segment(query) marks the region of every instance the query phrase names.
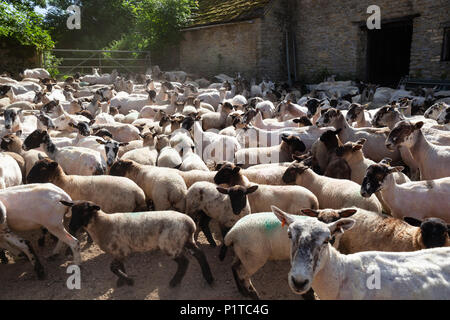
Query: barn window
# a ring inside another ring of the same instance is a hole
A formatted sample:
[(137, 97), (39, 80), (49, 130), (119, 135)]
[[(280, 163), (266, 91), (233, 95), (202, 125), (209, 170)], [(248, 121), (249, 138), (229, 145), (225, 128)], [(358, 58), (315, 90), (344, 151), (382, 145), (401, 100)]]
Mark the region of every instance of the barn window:
[(448, 27), (444, 29), (444, 36), (442, 54), (442, 61), (450, 61), (450, 27)]

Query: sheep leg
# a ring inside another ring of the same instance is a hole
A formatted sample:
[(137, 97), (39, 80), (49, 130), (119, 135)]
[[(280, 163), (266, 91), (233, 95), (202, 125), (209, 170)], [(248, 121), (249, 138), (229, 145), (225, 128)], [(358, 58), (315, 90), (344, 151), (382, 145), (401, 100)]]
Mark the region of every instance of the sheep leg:
[(211, 220), (211, 218), (206, 215), (206, 214), (202, 212), (200, 215), (200, 218), (199, 225), (204, 234), (208, 241), (211, 246), (215, 248), (217, 245), (212, 235), (209, 227), (209, 223)]
[(42, 234), (41, 238), (38, 239), (38, 246), (40, 247), (44, 247), (45, 245), (45, 241), (46, 235), (48, 232), (49, 231), (45, 228), (42, 228)]
[(117, 287), (121, 287), (125, 284), (132, 286), (134, 285), (134, 280), (127, 275), (125, 269), (123, 262), (117, 259), (115, 259), (111, 262), (110, 269), (118, 278), (117, 283)]
[(72, 250), (73, 254), (74, 265), (81, 265), (81, 261), (80, 248), (79, 241), (69, 233), (62, 226), (60, 227), (52, 228), (48, 228), (49, 232), (56, 236), (59, 240), (53, 252), (53, 255), (49, 258), (55, 258), (53, 257), (58, 256), (62, 249), (63, 243), (67, 244)]
[(187, 270), (189, 263), (189, 261), (183, 253), (177, 257), (173, 260), (177, 263), (177, 270), (174, 276), (170, 282), (170, 287), (175, 287), (180, 283), (184, 276)]
[(219, 257), (220, 261), (224, 261), (228, 248), (224, 243), (224, 240), (227, 234), (231, 229), (232, 228), (223, 227), (225, 226), (220, 226), (221, 231), (222, 235), (223, 242), (221, 247)]
[(248, 277), (242, 277), (245, 279), (241, 279), (241, 274), (247, 274), (240, 260), (238, 258), (232, 266), (232, 270), (235, 281), (238, 288), (238, 289), (243, 296), (248, 297), (254, 300), (258, 300), (260, 299), (258, 294), (256, 290)]
[(185, 246), (190, 254), (195, 257), (199, 264), (201, 268), (203, 277), (207, 282), (207, 283), (211, 285), (213, 283), (214, 279), (211, 272), (210, 267), (207, 261), (205, 254), (199, 249), (195, 243), (188, 242)]
[(0, 250), (0, 262), (3, 264), (8, 264), (9, 260), (7, 256), (6, 255), (4, 250)]
[(8, 231), (4, 236), (6, 241), (11, 245), (15, 246), (23, 252), (28, 258), (30, 262), (33, 266), (39, 280), (45, 279), (45, 274), (44, 269), (38, 258), (29, 241), (21, 238), (15, 235)]

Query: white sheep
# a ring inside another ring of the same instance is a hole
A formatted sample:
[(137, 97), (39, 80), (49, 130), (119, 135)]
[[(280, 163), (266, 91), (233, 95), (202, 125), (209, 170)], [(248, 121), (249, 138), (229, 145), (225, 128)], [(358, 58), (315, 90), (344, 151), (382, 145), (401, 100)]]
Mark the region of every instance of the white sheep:
[(9, 155), (0, 153), (0, 189), (4, 189), (22, 184), (22, 172), (16, 160)]
[(423, 122), (414, 123), (407, 121), (400, 121), (390, 133), (385, 143), (388, 149), (394, 149), (400, 146), (405, 147), (409, 150), (414, 160), (420, 171), (421, 180), (437, 179), (450, 176), (450, 168), (448, 164), (450, 160), (450, 146), (441, 146), (435, 145), (429, 142), (422, 132)]
[(360, 190), (362, 196), (369, 197), (375, 192), (380, 191), (384, 201), (388, 205), (391, 210), (392, 216), (397, 218), (410, 217), (421, 219), (434, 217), (443, 219), (450, 224), (450, 203), (447, 196), (450, 192), (450, 177), (440, 179), (412, 182), (401, 184), (396, 183), (393, 173), (402, 171), (404, 167), (397, 167), (393, 168), (386, 164), (382, 163), (370, 166), (368, 169)]
[(187, 187), (182, 177), (179, 175), (177, 170), (172, 170), (168, 168), (162, 168), (150, 166), (144, 166), (129, 160), (119, 160), (110, 168), (110, 175), (115, 176), (123, 176), (128, 178), (135, 182), (144, 192), (148, 202), (152, 200), (156, 211), (175, 209), (180, 212), (185, 212)]
[(332, 209), (337, 209), (353, 207), (364, 209), (382, 214), (382, 207), (380, 203), (374, 195), (367, 199), (363, 197), (360, 193), (361, 186), (353, 181), (332, 178), (321, 176), (316, 173), (303, 163), (294, 162), (287, 170), (285, 168), (285, 173), (282, 179), (287, 184), (296, 184), (304, 187), (313, 192), (319, 200), (319, 205), (321, 209), (331, 208)]
[[(289, 225), (288, 230), (292, 243), (291, 258), (291, 269), (288, 276), (289, 285), (294, 293), (301, 294), (306, 292), (312, 287), (321, 300), (352, 299), (370, 300), (377, 299), (431, 299), (445, 299), (448, 293), (448, 285), (450, 281), (450, 248), (438, 248), (405, 253), (398, 253), (371, 251), (345, 255), (341, 254), (330, 244), (330, 240), (339, 232), (350, 230), (356, 221), (348, 218), (339, 220), (328, 225), (313, 218), (298, 220), (280, 212), (274, 212), (282, 223)], [(377, 274), (382, 284), (378, 290), (372, 290), (368, 289), (369, 277), (373, 274)]]
[(139, 186), (128, 178), (109, 176), (86, 176), (66, 175), (58, 163), (47, 158), (37, 162), (27, 177), (27, 183), (52, 183), (67, 192), (73, 200), (79, 200), (94, 201), (103, 206), (105, 212), (111, 213), (120, 212), (147, 211), (147, 206), (144, 192)]
[(59, 254), (64, 243), (68, 245), (72, 250), (75, 264), (80, 265), (81, 261), (79, 241), (67, 232), (63, 224), (64, 216), (70, 211), (58, 201), (72, 201), (68, 194), (58, 187), (52, 184), (28, 184), (30, 185), (12, 187), (4, 190), (0, 190), (0, 201), (4, 204), (7, 209), (8, 217), (8, 225), (11, 230), (16, 232), (20, 232), (37, 230), (43, 227), (59, 239), (58, 243), (53, 252), (53, 257)]
[[(254, 299), (259, 299), (258, 294), (252, 283), (250, 278), (269, 261), (274, 260), (289, 260), (291, 247), (287, 231), (280, 222), (273, 212), (265, 212), (263, 213), (257, 213), (246, 216), (239, 220), (229, 232), (225, 238), (225, 245), (234, 249), (235, 256), (232, 267), (233, 275), (238, 289), (244, 296), (248, 296)], [(305, 209), (301, 211), (301, 216), (292, 216), (293, 219), (302, 219), (306, 216), (317, 215), (319, 220), (328, 223), (350, 216), (357, 211), (353, 209), (346, 209), (338, 211), (329, 209), (318, 211)], [(275, 210), (282, 211), (274, 206)]]
[(106, 169), (106, 165), (105, 161), (99, 152), (90, 149), (78, 147), (67, 147), (59, 148), (54, 145), (47, 132), (47, 131), (37, 130), (26, 138), (23, 144), (23, 149), (26, 151), (41, 147), (45, 148), (47, 155), (52, 159), (60, 163), (64, 170), (67, 174), (82, 175), (101, 175), (105, 173)]
[[(7, 224), (7, 209), (1, 201), (0, 204), (0, 248), (6, 249), (12, 253), (18, 253), (23, 252), (27, 257), (33, 266), (38, 278), (38, 279), (45, 279), (45, 274), (44, 269), (40, 262), (29, 241), (23, 239), (12, 232), (9, 228)], [(0, 250), (0, 260), (4, 263), (8, 263), (8, 260), (4, 253), (4, 251)], [(19, 250), (18, 252), (15, 250)]]

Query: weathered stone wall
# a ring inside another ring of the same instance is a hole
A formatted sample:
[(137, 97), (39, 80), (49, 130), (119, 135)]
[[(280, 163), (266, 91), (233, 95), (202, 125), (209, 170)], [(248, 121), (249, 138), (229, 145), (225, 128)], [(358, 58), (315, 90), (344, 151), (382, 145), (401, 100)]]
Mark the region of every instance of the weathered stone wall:
[(19, 73), (24, 71), (24, 69), (36, 67), (39, 67), (39, 56), (37, 53), (35, 48), (31, 46), (23, 46), (15, 41), (8, 39), (0, 38), (0, 74), (6, 71), (13, 74), (14, 77), (17, 77)]
[(287, 21), (286, 11), (287, 7), (287, 0), (279, 0), (273, 2), (268, 8), (267, 14), (261, 19), (260, 30), (261, 33), (258, 45), (259, 58), (257, 75), (259, 81), (263, 77), (268, 77), (271, 79), (280, 80), (284, 80), (287, 78), (286, 55), (286, 48), (284, 26)]
[(259, 59), (257, 47), (260, 42), (259, 38), (260, 32), (260, 19), (256, 19), (251, 23), (247, 22), (241, 23), (216, 26), (194, 30), (188, 30), (183, 32), (184, 38), (180, 44), (180, 68), (186, 72), (193, 73), (208, 77), (216, 75), (220, 73), (224, 73), (230, 76), (235, 76), (239, 71), (243, 76), (250, 77), (254, 76)]
[(379, 0), (375, 2), (371, 0), (342, 0), (338, 1), (324, 0), (298, 0), (300, 8), (296, 11), (297, 62), (298, 73), (309, 82), (326, 69), (331, 73), (346, 77), (365, 79), (366, 47), (366, 32), (362, 30), (356, 22), (364, 21), (370, 16), (366, 12), (369, 5), (375, 4), (381, 7), (382, 21), (398, 18), (414, 14), (421, 14), (413, 20), (413, 35), (411, 53), (410, 76), (428, 78), (450, 78), (450, 63), (440, 61), (443, 40), (444, 26), (450, 25), (450, 0)]

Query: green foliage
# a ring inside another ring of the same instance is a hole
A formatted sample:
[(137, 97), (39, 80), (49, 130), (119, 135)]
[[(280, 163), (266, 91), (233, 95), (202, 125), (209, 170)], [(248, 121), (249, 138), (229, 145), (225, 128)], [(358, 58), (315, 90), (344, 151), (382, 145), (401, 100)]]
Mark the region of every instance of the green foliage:
[(44, 63), (43, 67), (50, 73), (53, 78), (56, 78), (60, 73), (60, 72), (57, 67), (62, 64), (63, 59), (58, 58), (55, 56), (49, 51), (44, 51), (43, 56), (44, 54)]
[[(133, 17), (130, 11), (122, 5), (123, 0), (48, 0), (49, 6), (46, 18), (46, 24), (50, 28), (52, 36), (58, 44), (58, 48), (73, 49), (101, 49), (110, 44), (112, 41), (120, 39), (126, 33), (128, 33), (133, 24)], [(65, 10), (71, 5), (78, 5), (81, 9), (81, 30), (69, 30), (66, 25), (69, 14)]]
[(133, 26), (130, 31), (120, 39), (111, 43), (108, 49), (125, 50), (135, 50), (162, 49), (167, 46), (177, 43), (181, 37), (180, 29), (188, 24), (192, 11), (198, 7), (198, 1), (194, 0), (144, 0), (140, 1), (134, 0), (123, 0), (123, 6), (130, 12), (133, 17)]
[(0, 0), (0, 37), (15, 39), (23, 45), (30, 45), (35, 47), (40, 50), (46, 49), (54, 47), (54, 44), (49, 33), (44, 26), (44, 17), (34, 11), (34, 7), (36, 4), (45, 5), (45, 1), (12, 1)]

